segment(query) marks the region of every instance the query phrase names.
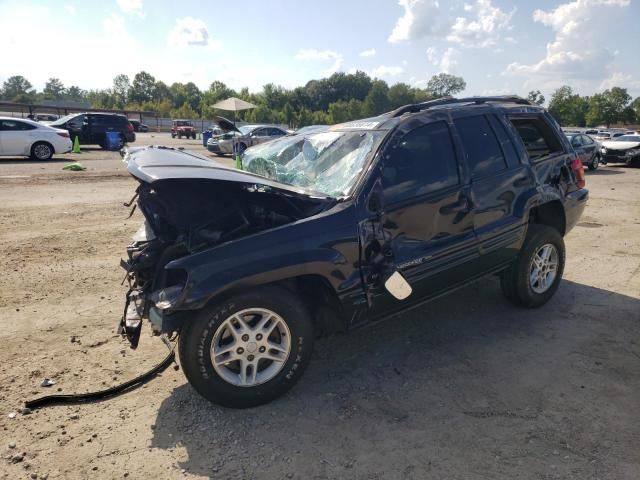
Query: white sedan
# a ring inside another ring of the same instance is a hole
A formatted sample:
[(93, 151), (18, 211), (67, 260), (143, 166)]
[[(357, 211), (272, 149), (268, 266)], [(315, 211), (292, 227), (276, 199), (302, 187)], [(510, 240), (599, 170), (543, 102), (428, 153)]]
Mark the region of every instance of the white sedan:
[(72, 143), (68, 131), (55, 128), (26, 119), (20, 119), (9, 117), (0, 117), (0, 156), (26, 156), (36, 160), (49, 160), (55, 154), (65, 153), (71, 151)]

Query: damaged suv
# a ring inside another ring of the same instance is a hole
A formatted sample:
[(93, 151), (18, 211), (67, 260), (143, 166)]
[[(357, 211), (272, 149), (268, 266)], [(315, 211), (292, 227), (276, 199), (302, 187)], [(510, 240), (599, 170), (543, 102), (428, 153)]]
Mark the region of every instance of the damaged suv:
[(188, 380), (199, 393), (216, 404), (239, 408), (261, 405), (283, 394), (300, 378), (310, 359), (316, 336), (349, 330), (417, 305), (489, 275), (499, 275), (504, 296), (522, 307), (540, 307), (554, 295), (561, 279), (565, 262), (564, 235), (577, 223), (588, 197), (582, 163), (552, 117), (544, 109), (518, 97), (474, 97), (462, 99), (444, 99), (406, 106), (378, 117), (332, 126), (327, 129), (283, 138), (248, 149), (243, 155), (243, 171), (226, 168), (206, 158), (169, 148), (151, 147), (132, 149), (125, 154), (129, 172), (138, 180), (137, 203), (145, 218), (122, 263), (130, 283), (119, 331), (136, 347), (143, 319), (148, 319), (154, 334), (178, 335), (179, 359)]

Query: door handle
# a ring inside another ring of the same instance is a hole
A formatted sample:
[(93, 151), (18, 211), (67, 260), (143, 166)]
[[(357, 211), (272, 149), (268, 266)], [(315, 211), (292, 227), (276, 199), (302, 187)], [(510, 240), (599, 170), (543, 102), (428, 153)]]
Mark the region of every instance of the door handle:
[(440, 208), (440, 213), (445, 214), (458, 213), (462, 212), (465, 213), (469, 212), (470, 208), (470, 202), (468, 198), (463, 195), (458, 201), (452, 204), (446, 205)]

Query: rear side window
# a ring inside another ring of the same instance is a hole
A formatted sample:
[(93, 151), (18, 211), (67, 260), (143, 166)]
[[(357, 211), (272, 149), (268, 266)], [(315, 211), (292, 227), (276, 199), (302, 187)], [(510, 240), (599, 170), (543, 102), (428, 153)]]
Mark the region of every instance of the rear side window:
[(387, 201), (391, 203), (426, 194), (459, 184), (458, 167), (454, 148), (448, 125), (442, 121), (419, 127), (404, 135), (390, 150), (385, 158), (383, 174), (384, 193)]
[(462, 141), (468, 166), (474, 178), (481, 177), (505, 170), (507, 166), (504, 155), (497, 138), (487, 119), (483, 114), (477, 116), (465, 117), (454, 120), (455, 126)]
[(33, 125), (23, 122), (12, 120), (0, 120), (0, 131), (23, 131), (36, 129), (37, 127)]
[(540, 117), (523, 118), (511, 117), (509, 119), (516, 129), (523, 142), (526, 149), (531, 160), (539, 160), (553, 154), (563, 152), (563, 148), (551, 127)]

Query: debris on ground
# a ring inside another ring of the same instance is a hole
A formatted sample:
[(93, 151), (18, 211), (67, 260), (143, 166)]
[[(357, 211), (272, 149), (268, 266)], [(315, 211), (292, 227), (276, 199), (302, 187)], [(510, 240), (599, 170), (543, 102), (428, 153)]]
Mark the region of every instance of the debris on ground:
[(44, 378), (42, 382), (41, 383), (41, 387), (50, 387), (54, 385), (55, 385), (56, 382), (48, 378)]
[(78, 162), (74, 162), (64, 166), (62, 169), (64, 170), (75, 171), (83, 171), (87, 169), (83, 165)]

